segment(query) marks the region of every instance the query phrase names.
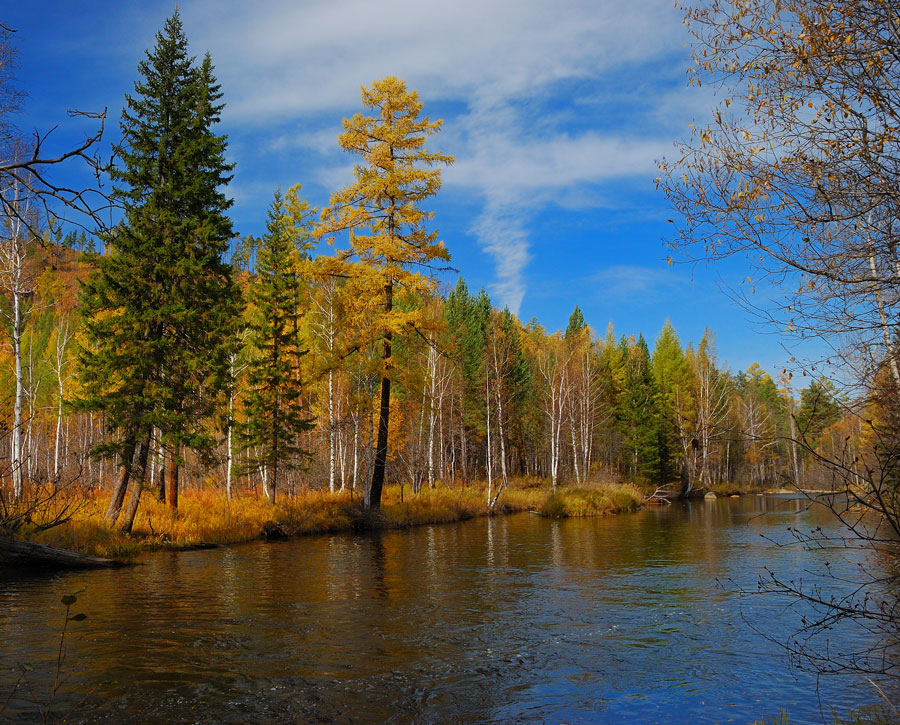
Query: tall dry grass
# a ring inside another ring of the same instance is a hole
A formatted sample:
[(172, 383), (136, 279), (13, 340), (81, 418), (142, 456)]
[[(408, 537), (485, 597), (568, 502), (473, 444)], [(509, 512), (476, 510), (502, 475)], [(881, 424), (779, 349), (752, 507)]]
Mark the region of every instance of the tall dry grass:
[(401, 501), (401, 488), (395, 484), (384, 489), (381, 510), (374, 514), (364, 510), (361, 499), (346, 492), (332, 494), (326, 491), (306, 490), (293, 497), (284, 497), (272, 508), (262, 496), (243, 494), (229, 501), (218, 491), (185, 491), (180, 498), (177, 513), (148, 494), (143, 500), (131, 534), (126, 535), (108, 527), (103, 520), (107, 499), (107, 494), (95, 494), (83, 503), (71, 521), (54, 529), (30, 535), (26, 529), (21, 534), (34, 541), (110, 558), (129, 559), (146, 550), (161, 548), (187, 548), (199, 546), (242, 542), (259, 538), (264, 524), (276, 521), (288, 535), (342, 532), (370, 527), (393, 528), (458, 521), (481, 516), (529, 511), (546, 516), (600, 516), (637, 510), (643, 498), (634, 486), (609, 484), (580, 488), (559, 488), (554, 495), (546, 485), (537, 486), (532, 482), (516, 482), (505, 490), (493, 512), (488, 509), (486, 486), (478, 485), (425, 489), (414, 495), (406, 486)]

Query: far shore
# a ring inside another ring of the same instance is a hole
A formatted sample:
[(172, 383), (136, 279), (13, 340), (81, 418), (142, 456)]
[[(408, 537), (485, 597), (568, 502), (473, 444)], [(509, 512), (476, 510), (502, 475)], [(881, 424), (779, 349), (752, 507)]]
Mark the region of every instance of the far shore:
[(547, 483), (521, 480), (511, 482), (492, 509), (488, 505), (487, 487), (483, 482), (466, 486), (423, 488), (417, 493), (397, 485), (385, 487), (380, 510), (366, 510), (358, 493), (303, 490), (292, 496), (282, 494), (273, 507), (260, 495), (245, 491), (228, 501), (221, 491), (183, 491), (176, 512), (146, 493), (131, 534), (124, 534), (106, 525), (103, 518), (108, 496), (102, 492), (71, 502), (76, 511), (69, 522), (37, 534), (24, 530), (16, 538), (120, 562), (133, 560), (142, 553), (157, 550), (188, 550), (262, 539), (278, 539), (306, 535), (399, 528), (523, 512), (558, 518), (602, 516), (637, 511), (645, 499), (639, 488), (625, 483), (590, 484), (578, 487), (558, 486), (555, 493)]

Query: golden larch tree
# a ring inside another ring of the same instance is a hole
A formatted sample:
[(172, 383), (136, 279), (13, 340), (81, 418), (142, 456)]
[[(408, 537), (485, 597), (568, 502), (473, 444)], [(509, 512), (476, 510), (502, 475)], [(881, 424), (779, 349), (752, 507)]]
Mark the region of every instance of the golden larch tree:
[(351, 277), (366, 290), (366, 296), (373, 304), (367, 316), (369, 337), (382, 341), (382, 364), (378, 430), (372, 478), (366, 501), (369, 507), (379, 508), (387, 458), (392, 368), (392, 339), (416, 329), (424, 315), (420, 309), (396, 309), (393, 300), (400, 291), (428, 295), (436, 285), (433, 275), (450, 256), (436, 232), (425, 229), (433, 214), (422, 209), (420, 204), (439, 190), (441, 183), (440, 166), (452, 163), (454, 157), (425, 149), (426, 139), (439, 131), (443, 122), (419, 116), (423, 106), (416, 92), (407, 90), (404, 80), (388, 76), (361, 90), (362, 103), (373, 115), (357, 114), (343, 121), (343, 131), (337, 139), (341, 149), (360, 155), (362, 161), (354, 166), (354, 181), (331, 197), (329, 208), (324, 209), (318, 234), (333, 243), (338, 233), (349, 232), (349, 246), (321, 262), (327, 273)]

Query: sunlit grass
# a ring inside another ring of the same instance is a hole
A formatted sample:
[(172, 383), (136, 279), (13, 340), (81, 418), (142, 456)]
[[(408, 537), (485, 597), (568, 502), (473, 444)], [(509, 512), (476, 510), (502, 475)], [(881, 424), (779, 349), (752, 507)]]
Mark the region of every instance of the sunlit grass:
[(566, 488), (558, 489), (557, 493), (546, 497), (540, 509), (540, 513), (545, 516), (558, 518), (604, 516), (618, 513), (635, 511), (642, 505), (643, 496), (636, 487), (625, 485), (605, 485), (594, 488)]
[(244, 493), (229, 501), (218, 491), (186, 491), (181, 495), (178, 510), (174, 511), (148, 493), (143, 497), (131, 535), (126, 535), (108, 527), (103, 519), (108, 499), (108, 493), (97, 493), (86, 500), (69, 523), (28, 537), (28, 530), (21, 532), (33, 541), (109, 558), (129, 559), (146, 550), (245, 542), (259, 538), (264, 524), (276, 521), (288, 535), (344, 532), (369, 527), (392, 528), (458, 521), (481, 516), (529, 511), (546, 516), (561, 517), (601, 516), (637, 510), (643, 497), (636, 488), (626, 485), (602, 485), (578, 488), (561, 487), (552, 495), (549, 485), (522, 481), (512, 483), (502, 494), (494, 510), (489, 510), (486, 487), (483, 483), (466, 486), (425, 488), (415, 495), (407, 485), (403, 490), (397, 485), (384, 487), (381, 510), (376, 515), (365, 511), (360, 496), (316, 490), (305, 490), (292, 497), (282, 495), (274, 508), (261, 496)]

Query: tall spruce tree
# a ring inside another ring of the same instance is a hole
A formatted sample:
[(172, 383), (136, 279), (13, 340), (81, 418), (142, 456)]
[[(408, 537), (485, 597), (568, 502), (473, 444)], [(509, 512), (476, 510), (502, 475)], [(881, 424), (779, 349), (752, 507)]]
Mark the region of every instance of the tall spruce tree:
[(569, 319), (565, 333), (565, 338), (568, 340), (578, 335), (587, 325), (583, 314), (578, 305), (576, 305)]
[(301, 433), (313, 425), (304, 417), (301, 400), (301, 383), (297, 361), (302, 354), (298, 333), (300, 311), (296, 303), (298, 294), (298, 272), (302, 250), (297, 247), (309, 233), (304, 224), (309, 208), (297, 195), (298, 187), (292, 187), (285, 198), (277, 191), (269, 211), (266, 234), (262, 237), (256, 252), (256, 271), (248, 289), (250, 323), (247, 407), (247, 420), (242, 437), (252, 454), (246, 462), (250, 468), (264, 470), (266, 490), (270, 504), (274, 504), (281, 474), (298, 466), (304, 453), (299, 443)]
[(623, 463), (633, 480), (641, 482), (660, 479), (668, 465), (667, 452), (660, 437), (657, 388), (648, 347), (641, 334), (635, 344), (629, 344), (623, 336), (620, 346), (626, 362), (625, 378), (616, 418), (623, 442)]
[(80, 362), (86, 392), (82, 406), (103, 411), (115, 439), (99, 449), (101, 453), (119, 453), (122, 467), (106, 516), (111, 526), (119, 517), (130, 478), (135, 480), (121, 528), (130, 531), (139, 502), (147, 459), (155, 430), (166, 453), (169, 504), (177, 507), (177, 475), (180, 451), (184, 446), (208, 454), (214, 440), (201, 421), (212, 414), (227, 373), (228, 343), (238, 307), (239, 293), (224, 257), (233, 231), (226, 213), (232, 202), (222, 192), (232, 168), (225, 160), (226, 137), (213, 132), (221, 114), (220, 93), (208, 54), (198, 66), (188, 54), (186, 39), (177, 10), (156, 36), (156, 46), (139, 65), (134, 95), (127, 95), (121, 121), (120, 165), (113, 171), (116, 198), (124, 207), (124, 219), (108, 240), (109, 254), (101, 258), (96, 272), (84, 288), (82, 297), (86, 312), (86, 345)]

